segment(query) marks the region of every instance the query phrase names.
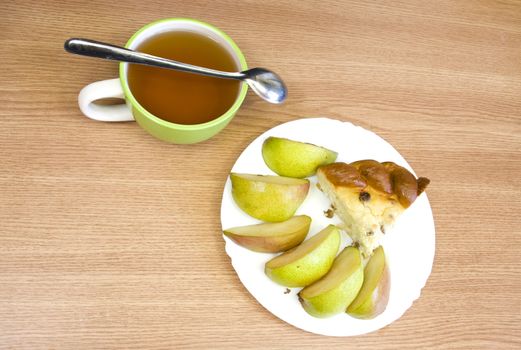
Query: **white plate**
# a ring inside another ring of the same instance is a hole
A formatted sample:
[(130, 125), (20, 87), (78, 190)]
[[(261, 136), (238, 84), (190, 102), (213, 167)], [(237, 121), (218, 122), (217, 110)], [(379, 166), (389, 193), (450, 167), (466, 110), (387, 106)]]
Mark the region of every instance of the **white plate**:
[[(435, 232), (432, 214), (428, 199), (425, 192), (401, 215), (393, 229), (386, 234), (384, 245), (391, 274), (391, 286), (388, 306), (382, 314), (371, 320), (359, 320), (343, 314), (324, 319), (315, 318), (307, 314), (298, 301), (297, 294), (300, 288), (293, 288), (290, 293), (285, 294), (286, 288), (276, 284), (264, 275), (264, 264), (276, 254), (250, 252), (223, 236), (226, 242), (226, 251), (241, 281), (247, 289), (263, 306), (277, 317), (294, 326), (313, 333), (331, 336), (353, 336), (375, 331), (399, 319), (418, 297), (431, 272), (435, 249)], [(374, 159), (380, 161), (392, 161), (413, 171), (401, 155), (388, 143), (374, 133), (346, 122), (324, 118), (310, 118), (297, 120), (282, 124), (269, 130), (258, 137), (245, 149), (237, 160), (231, 171), (243, 173), (264, 174), (274, 174), (264, 163), (261, 152), (262, 143), (269, 136), (276, 136), (316, 144), (339, 152), (337, 161), (350, 162), (363, 159)], [(310, 177), (311, 187), (307, 198), (295, 215), (307, 214), (313, 219), (308, 238), (316, 233), (330, 223), (340, 223), (336, 216), (331, 219), (326, 218), (323, 212), (329, 208), (329, 201), (316, 187), (316, 177)], [(244, 213), (235, 203), (231, 194), (231, 183), (228, 177), (224, 189), (221, 210), (221, 220), (223, 229), (238, 226), (253, 224), (261, 222)], [(342, 247), (350, 243), (350, 239), (344, 233)]]

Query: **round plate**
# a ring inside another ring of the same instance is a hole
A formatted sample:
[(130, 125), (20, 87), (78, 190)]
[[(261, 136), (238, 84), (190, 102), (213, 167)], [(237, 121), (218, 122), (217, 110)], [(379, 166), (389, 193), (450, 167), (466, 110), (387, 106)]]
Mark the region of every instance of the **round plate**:
[[(360, 320), (343, 313), (329, 318), (321, 319), (313, 317), (306, 313), (298, 300), (297, 294), (301, 288), (288, 289), (271, 281), (264, 273), (264, 264), (277, 254), (256, 253), (243, 248), (224, 236), (226, 244), (225, 249), (241, 281), (247, 289), (263, 306), (277, 317), (294, 326), (313, 333), (331, 336), (350, 336), (363, 334), (377, 330), (400, 318), (418, 297), (431, 271), (435, 249), (435, 232), (432, 214), (428, 198), (424, 192), (399, 218), (393, 229), (386, 233), (383, 244), (391, 274), (391, 286), (388, 306), (384, 312), (372, 320)], [(325, 118), (311, 118), (292, 121), (272, 128), (255, 139), (242, 153), (231, 170), (233, 172), (271, 175), (275, 174), (264, 164), (261, 152), (263, 142), (269, 136), (285, 137), (293, 140), (307, 142), (322, 146), (338, 152), (337, 162), (349, 162), (364, 159), (374, 159), (381, 162), (392, 161), (413, 171), (404, 159), (390, 144), (374, 133), (349, 123)], [(312, 224), (307, 239), (329, 224), (341, 223), (336, 216), (330, 219), (323, 214), (330, 206), (330, 201), (316, 188), (316, 176), (309, 178), (311, 182), (309, 194), (295, 215), (307, 214), (312, 218)], [(229, 177), (225, 184), (221, 208), (221, 220), (223, 229), (245, 225), (255, 224), (261, 222), (244, 213), (235, 203), (231, 194), (231, 183)], [(350, 238), (343, 233), (342, 248), (350, 243)]]

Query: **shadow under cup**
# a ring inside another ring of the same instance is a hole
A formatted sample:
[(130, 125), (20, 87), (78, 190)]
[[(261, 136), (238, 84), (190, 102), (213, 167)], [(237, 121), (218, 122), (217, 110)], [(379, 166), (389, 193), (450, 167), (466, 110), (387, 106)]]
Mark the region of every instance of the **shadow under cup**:
[[(247, 91), (247, 84), (241, 82), (236, 100), (225, 113), (207, 122), (199, 124), (179, 124), (167, 121), (156, 116), (145, 109), (136, 99), (130, 89), (127, 78), (128, 70), (128, 63), (120, 63), (119, 76), (127, 104), (132, 111), (133, 116), (139, 125), (150, 134), (157, 138), (170, 143), (185, 144), (201, 142), (210, 138), (219, 132), (230, 122), (240, 107), (245, 98)], [(147, 40), (161, 33), (176, 31), (190, 32), (211, 38), (227, 51), (233, 59), (237, 67), (242, 71), (247, 69), (246, 61), (241, 51), (231, 38), (217, 28), (203, 22), (191, 19), (176, 18), (172, 19), (166, 19), (151, 23), (143, 27), (131, 37), (125, 46), (134, 50)]]

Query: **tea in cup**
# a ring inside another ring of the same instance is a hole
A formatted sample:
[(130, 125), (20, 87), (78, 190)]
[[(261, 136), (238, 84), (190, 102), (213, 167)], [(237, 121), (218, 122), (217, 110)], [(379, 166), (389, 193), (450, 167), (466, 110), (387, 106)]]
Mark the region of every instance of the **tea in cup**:
[[(119, 78), (92, 83), (84, 88), (79, 95), (80, 110), (89, 118), (104, 121), (137, 121), (140, 126), (155, 137), (170, 143), (194, 143), (203, 141), (215, 135), (229, 123), (241, 105), (246, 95), (247, 85), (242, 82), (135, 64), (120, 63)], [(144, 26), (130, 38), (125, 47), (134, 50), (199, 66), (225, 71), (242, 71), (247, 69), (245, 58), (235, 43), (225, 33), (210, 25), (196, 20), (183, 18), (174, 18), (157, 21)], [(104, 105), (96, 102), (106, 98), (122, 98), (127, 103), (118, 105)]]

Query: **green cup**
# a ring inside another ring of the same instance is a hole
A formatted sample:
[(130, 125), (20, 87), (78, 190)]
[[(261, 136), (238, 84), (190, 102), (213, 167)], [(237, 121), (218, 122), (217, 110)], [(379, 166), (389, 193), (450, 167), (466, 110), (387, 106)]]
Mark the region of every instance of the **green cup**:
[[(178, 124), (162, 120), (146, 110), (134, 97), (129, 87), (127, 77), (128, 63), (121, 63), (119, 69), (119, 78), (101, 81), (90, 84), (82, 89), (78, 98), (80, 109), (87, 117), (95, 120), (111, 122), (136, 121), (146, 131), (157, 138), (170, 143), (187, 144), (200, 142), (209, 139), (223, 129), (229, 123), (236, 113), (244, 100), (247, 92), (247, 85), (242, 82), (236, 100), (226, 113), (206, 123), (190, 125)], [(247, 66), (245, 58), (240, 50), (230, 37), (216, 27), (197, 20), (184, 18), (171, 18), (153, 22), (143, 27), (130, 38), (125, 47), (135, 49), (142, 43), (152, 37), (161, 33), (173, 31), (194, 32), (209, 37), (217, 42), (230, 53), (240, 71), (246, 70)], [(96, 102), (107, 98), (123, 98), (126, 102), (118, 105), (104, 105)]]

